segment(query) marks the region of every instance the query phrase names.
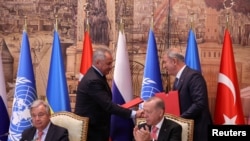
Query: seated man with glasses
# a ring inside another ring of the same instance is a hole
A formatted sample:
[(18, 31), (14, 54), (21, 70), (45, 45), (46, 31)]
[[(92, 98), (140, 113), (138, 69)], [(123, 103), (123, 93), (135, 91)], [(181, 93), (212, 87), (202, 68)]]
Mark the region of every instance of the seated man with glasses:
[(23, 131), (22, 136), (20, 141), (69, 141), (68, 134), (68, 130), (62, 127), (56, 125), (51, 122), (50, 119), (51, 114), (50, 112), (50, 108), (48, 104), (42, 100), (37, 100), (33, 102), (30, 108), (30, 112), (32, 120), (33, 126)]

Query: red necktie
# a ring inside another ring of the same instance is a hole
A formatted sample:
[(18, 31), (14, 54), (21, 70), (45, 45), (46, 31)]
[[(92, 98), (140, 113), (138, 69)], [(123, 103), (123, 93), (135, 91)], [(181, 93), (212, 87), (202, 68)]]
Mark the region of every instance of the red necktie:
[(155, 126), (153, 126), (151, 134), (152, 139), (157, 140), (157, 132), (158, 128)]
[(43, 133), (44, 132), (40, 131), (39, 130), (38, 135), (37, 141), (41, 141)]

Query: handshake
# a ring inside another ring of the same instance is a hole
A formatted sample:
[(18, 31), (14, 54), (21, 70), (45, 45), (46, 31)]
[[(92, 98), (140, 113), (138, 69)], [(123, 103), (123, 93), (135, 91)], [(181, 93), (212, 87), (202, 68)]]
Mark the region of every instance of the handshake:
[[(134, 99), (129, 102), (122, 105), (121, 106), (125, 108), (131, 108), (141, 103), (143, 103), (143, 100), (139, 97), (138, 97)], [(140, 109), (136, 111), (135, 118), (143, 118), (144, 117), (144, 113), (143, 109)]]

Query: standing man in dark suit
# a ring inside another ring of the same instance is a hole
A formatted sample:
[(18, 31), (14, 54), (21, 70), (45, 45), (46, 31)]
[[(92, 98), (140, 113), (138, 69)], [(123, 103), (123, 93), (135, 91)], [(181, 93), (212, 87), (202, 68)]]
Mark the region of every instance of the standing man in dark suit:
[(145, 101), (144, 104), (143, 108), (144, 112), (144, 116), (146, 119), (146, 123), (140, 124), (134, 128), (133, 134), (134, 134), (135, 141), (162, 141), (181, 141), (182, 133), (182, 126), (177, 123), (164, 117), (165, 111), (165, 106), (164, 102), (161, 98), (157, 97), (152, 97)]
[(200, 72), (199, 72), (188, 67), (184, 62), (184, 54), (183, 56), (178, 48), (171, 48), (164, 54), (163, 59), (163, 68), (165, 68), (168, 74), (174, 76), (178, 79), (174, 84), (173, 88), (174, 90), (178, 90), (179, 96), (180, 109), (181, 117), (194, 120), (194, 141), (207, 141), (208, 139), (208, 125), (213, 123), (212, 122), (212, 121), (209, 109), (208, 99), (207, 86), (205, 80)]
[(105, 76), (109, 73), (112, 68), (113, 57), (111, 51), (106, 47), (101, 47), (96, 49), (93, 55), (93, 61), (92, 65), (84, 76), (81, 80), (78, 86), (77, 91), (75, 110), (75, 114), (82, 116), (89, 117), (89, 123), (87, 141), (109, 141), (110, 130), (111, 114), (115, 114), (125, 118), (132, 118), (141, 116), (142, 110), (137, 111), (133, 111), (129, 109), (124, 108), (112, 102), (112, 93), (108, 83)]
[(50, 113), (50, 109), (48, 104), (42, 100), (37, 100), (33, 102), (30, 109), (30, 112), (32, 119), (33, 126), (23, 131), (20, 141), (65, 141), (69, 141), (68, 134), (68, 130), (62, 127), (56, 125), (51, 122), (50, 119), (51, 114)]

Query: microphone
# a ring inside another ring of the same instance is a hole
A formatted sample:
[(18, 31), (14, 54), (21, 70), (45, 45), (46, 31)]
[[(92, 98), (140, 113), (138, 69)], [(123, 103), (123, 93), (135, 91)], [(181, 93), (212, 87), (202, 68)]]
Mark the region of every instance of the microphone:
[(1, 134), (0, 137), (8, 136), (9, 135), (8, 131), (7, 133)]

